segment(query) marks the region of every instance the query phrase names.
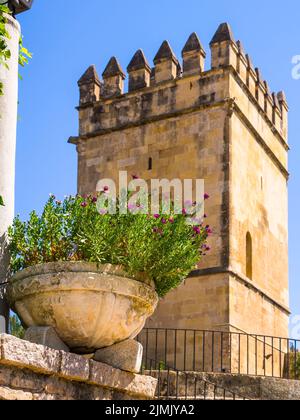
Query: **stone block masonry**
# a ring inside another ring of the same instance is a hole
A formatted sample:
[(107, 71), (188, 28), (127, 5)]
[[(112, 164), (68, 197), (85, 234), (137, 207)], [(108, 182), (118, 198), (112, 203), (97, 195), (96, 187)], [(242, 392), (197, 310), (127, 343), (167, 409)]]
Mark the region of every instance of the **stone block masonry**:
[(74, 354), (70, 354), (27, 342), (8, 335), (0, 335), (0, 400), (143, 400), (154, 399), (157, 382), (155, 378), (133, 374), (116, 369), (109, 366)]

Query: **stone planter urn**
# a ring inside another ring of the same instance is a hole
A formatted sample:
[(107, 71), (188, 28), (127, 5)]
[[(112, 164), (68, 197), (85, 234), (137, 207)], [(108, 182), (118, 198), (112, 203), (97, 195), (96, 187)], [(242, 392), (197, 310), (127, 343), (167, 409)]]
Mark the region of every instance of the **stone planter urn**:
[(16, 312), (26, 327), (53, 327), (62, 341), (74, 352), (84, 354), (92, 353), (99, 349), (103, 349), (136, 337), (143, 328), (148, 317), (152, 315), (158, 303), (158, 296), (151, 284), (127, 277), (125, 272), (119, 267), (108, 265), (102, 265), (80, 262), (59, 262), (40, 265), (28, 268), (16, 274), (11, 280), (8, 286), (7, 297), (12, 309)]

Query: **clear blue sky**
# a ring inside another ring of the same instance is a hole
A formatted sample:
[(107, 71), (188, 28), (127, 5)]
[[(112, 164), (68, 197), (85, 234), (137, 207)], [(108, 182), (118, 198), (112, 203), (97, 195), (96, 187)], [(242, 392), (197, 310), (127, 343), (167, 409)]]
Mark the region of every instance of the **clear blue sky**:
[(300, 5), (299, 0), (274, 1), (268, 0), (253, 0), (249, 2), (238, 0), (153, 0), (149, 1), (133, 0), (124, 1), (78, 0), (35, 0), (31, 11), (20, 16), (26, 45), (35, 56), (26, 70), (22, 70), (23, 80), (20, 84), (20, 97), (17, 160), (16, 211), (26, 218), (32, 208), (40, 210), (51, 191), (61, 197), (67, 194), (76, 192), (77, 165), (75, 147), (67, 144), (68, 137), (78, 133), (77, 112), (74, 107), (78, 104), (77, 80), (90, 64), (96, 64), (100, 74), (112, 55), (116, 55), (125, 69), (137, 48), (143, 48), (149, 61), (153, 59), (162, 41), (168, 39), (178, 56), (189, 34), (194, 31), (198, 33), (207, 51), (212, 36), (221, 22), (228, 21), (232, 26), (236, 39), (241, 39), (254, 64), (258, 66), (274, 91), (286, 90), (290, 108), (290, 166), (291, 178), (289, 187), (290, 195), (290, 272), (291, 306), (294, 315), (300, 314), (300, 168), (299, 160), (300, 150), (299, 128), (300, 82), (292, 79), (292, 57), (300, 54), (300, 34), (299, 29)]

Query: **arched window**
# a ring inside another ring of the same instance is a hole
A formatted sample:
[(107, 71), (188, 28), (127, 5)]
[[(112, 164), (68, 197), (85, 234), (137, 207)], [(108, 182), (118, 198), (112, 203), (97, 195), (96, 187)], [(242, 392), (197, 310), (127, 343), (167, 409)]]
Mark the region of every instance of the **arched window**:
[(253, 276), (253, 247), (251, 234), (248, 232), (246, 236), (246, 276), (250, 279), (252, 280)]

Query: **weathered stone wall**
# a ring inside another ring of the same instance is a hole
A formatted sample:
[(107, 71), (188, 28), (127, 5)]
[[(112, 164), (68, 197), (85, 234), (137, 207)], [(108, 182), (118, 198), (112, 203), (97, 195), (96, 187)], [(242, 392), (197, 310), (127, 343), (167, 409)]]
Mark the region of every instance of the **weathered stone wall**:
[[(285, 337), (287, 334), (289, 298), (288, 281), (288, 224), (287, 179), (287, 154), (288, 146), (275, 131), (275, 123), (272, 127), (263, 117), (261, 110), (256, 110), (247, 93), (238, 84), (236, 79), (231, 77), (231, 93), (236, 99), (237, 110), (233, 113), (230, 123), (231, 137), (230, 172), (230, 268), (241, 276), (238, 282), (236, 276), (231, 277), (230, 288), (230, 324), (248, 332), (270, 335)], [(248, 232), (252, 236), (252, 278), (248, 289), (244, 287), (245, 283), (242, 279), (247, 277), (246, 266), (246, 238)], [(249, 319), (253, 324), (253, 328), (249, 332)], [(265, 139), (265, 147), (261, 146), (260, 139)], [(256, 292), (252, 286), (257, 287)], [(244, 300), (245, 305), (241, 304)]]
[(54, 350), (27, 342), (8, 335), (0, 335), (0, 400), (134, 400), (153, 399), (156, 388), (156, 380), (150, 377), (132, 374), (116, 369), (104, 364), (76, 355)]
[(148, 321), (147, 325), (150, 329), (156, 327), (163, 328), (171, 328), (192, 329), (207, 329), (213, 326), (218, 329), (222, 329), (222, 327), (228, 323), (229, 315), (229, 276), (226, 273), (220, 274), (196, 277), (187, 279), (186, 282), (177, 289), (173, 291), (165, 298), (161, 302), (154, 316)]
[[(179, 70), (179, 62), (165, 41), (154, 60), (155, 65), (149, 78), (149, 66), (142, 54), (138, 52), (129, 67), (130, 91), (124, 94), (123, 86), (124, 74), (116, 60), (111, 60), (104, 74), (104, 87), (92, 67), (80, 80), (81, 98), (79, 110), (80, 136), (69, 140), (78, 146), (78, 191), (83, 194), (95, 192), (100, 178), (111, 178), (117, 181), (119, 171), (123, 170), (147, 180), (154, 178), (205, 179), (205, 187), (211, 198), (206, 204), (207, 221), (215, 231), (210, 241), (212, 250), (186, 282), (162, 301), (149, 325), (171, 328), (183, 328), (237, 330), (253, 333), (288, 336), (287, 201), (287, 131), (287, 105), (284, 93), (271, 94), (268, 86), (243, 50), (241, 43), (235, 41), (228, 25), (221, 25), (211, 43), (212, 69), (204, 71), (204, 50), (193, 33), (183, 51), (183, 75)], [(246, 264), (246, 234), (251, 233), (253, 242), (252, 275), (247, 277)], [(106, 85), (117, 87), (107, 96)], [(152, 169), (147, 166), (152, 157)]]

